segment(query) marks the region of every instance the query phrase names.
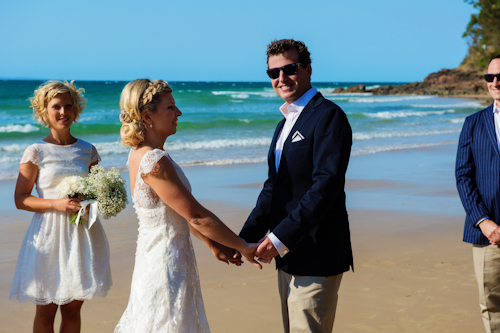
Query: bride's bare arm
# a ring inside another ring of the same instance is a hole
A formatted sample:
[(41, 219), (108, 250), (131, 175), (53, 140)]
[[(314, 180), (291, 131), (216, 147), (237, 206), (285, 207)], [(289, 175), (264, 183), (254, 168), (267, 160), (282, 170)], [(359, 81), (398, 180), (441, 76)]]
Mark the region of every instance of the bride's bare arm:
[(242, 256), (235, 256), (237, 251), (226, 246), (218, 243), (208, 238), (202, 234), (189, 224), (190, 232), (206, 244), (212, 252), (215, 257), (220, 261), (222, 261), (228, 264), (231, 263), (239, 266), (243, 263), (240, 258)]
[(172, 163), (168, 158), (162, 157), (151, 172), (143, 176), (144, 181), (149, 185), (166, 204), (187, 220), (191, 227), (195, 229), (204, 236), (216, 242), (237, 250), (250, 262), (261, 269), (262, 267), (258, 262), (254, 260), (254, 252), (259, 244), (249, 244), (239, 237), (233, 232), (211, 212), (205, 208), (196, 200), (182, 183), (178, 176)]

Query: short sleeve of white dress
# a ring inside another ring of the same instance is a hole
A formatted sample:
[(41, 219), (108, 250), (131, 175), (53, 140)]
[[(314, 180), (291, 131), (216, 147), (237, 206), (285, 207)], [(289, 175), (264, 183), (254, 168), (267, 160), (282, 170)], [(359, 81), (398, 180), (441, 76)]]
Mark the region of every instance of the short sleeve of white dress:
[(141, 176), (150, 173), (159, 161), (160, 159), (164, 157), (168, 157), (168, 153), (162, 150), (158, 149), (153, 149), (155, 150), (148, 151), (145, 155), (141, 161), (139, 168), (139, 172)]
[(91, 162), (91, 164), (93, 164), (97, 163), (101, 161), (101, 158), (97, 151), (97, 149), (92, 145)]
[(137, 207), (146, 207), (150, 208), (156, 206), (159, 201), (161, 201), (157, 195), (150, 186), (145, 183), (143, 177), (145, 175), (151, 173), (157, 164), (163, 157), (168, 158), (174, 167), (177, 175), (185, 187), (190, 191), (192, 190), (190, 183), (182, 170), (176, 162), (172, 160), (167, 152), (159, 149), (155, 149), (145, 153), (139, 165), (137, 174), (133, 200)]
[(24, 164), (30, 162), (37, 166), (39, 168), (40, 164), (38, 153), (35, 146), (34, 145), (30, 145), (30, 146), (26, 148), (20, 162), (20, 164)]
[(136, 207), (151, 208), (156, 206), (161, 201), (157, 195), (150, 186), (145, 183), (143, 176), (152, 172), (155, 167), (160, 160), (162, 158), (169, 155), (165, 151), (157, 149), (153, 149), (155, 150), (147, 151), (141, 160), (137, 173), (136, 181), (133, 200), (136, 206)]
[(151, 172), (152, 172), (157, 163), (164, 157), (168, 159), (173, 165), (177, 175), (185, 187), (190, 191), (192, 190), (191, 186), (187, 178), (181, 168), (170, 156), (167, 152), (159, 149), (155, 149), (147, 152), (144, 156), (140, 164), (138, 174), (142, 176)]

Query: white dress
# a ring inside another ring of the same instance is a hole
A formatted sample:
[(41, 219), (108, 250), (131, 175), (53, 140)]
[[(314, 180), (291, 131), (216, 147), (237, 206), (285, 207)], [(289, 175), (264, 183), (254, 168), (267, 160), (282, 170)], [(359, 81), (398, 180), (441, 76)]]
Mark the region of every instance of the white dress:
[[(130, 298), (126, 309), (115, 329), (115, 333), (122, 332), (144, 332), (187, 333), (210, 332), (204, 309), (196, 263), (187, 221), (168, 206), (160, 199), (151, 187), (144, 182), (142, 175), (150, 173), (162, 157), (170, 158), (166, 152), (162, 150), (157, 149), (146, 152), (139, 165), (133, 196), (134, 207), (139, 219), (139, 230), (135, 260), (135, 265), (132, 278)], [(179, 166), (172, 161), (178, 175), (185, 186), (190, 190), (190, 184)]]
[[(39, 305), (46, 305), (52, 303), (63, 305), (75, 300), (88, 300), (95, 296), (105, 297), (112, 283), (109, 259), (109, 247), (103, 227), (98, 220), (89, 231), (83, 225), (75, 226), (69, 220), (72, 214), (55, 210), (43, 213), (35, 213), (22, 244), (9, 298), (13, 300), (17, 299), (21, 302), (31, 301)], [(56, 145), (40, 140), (26, 149), (20, 164), (31, 162), (38, 167), (38, 175), (36, 181), (36, 190), (40, 198), (51, 199), (60, 198), (54, 189), (64, 177), (74, 175), (86, 176), (89, 172), (89, 166), (100, 159), (94, 146), (82, 140), (78, 140), (72, 145)]]

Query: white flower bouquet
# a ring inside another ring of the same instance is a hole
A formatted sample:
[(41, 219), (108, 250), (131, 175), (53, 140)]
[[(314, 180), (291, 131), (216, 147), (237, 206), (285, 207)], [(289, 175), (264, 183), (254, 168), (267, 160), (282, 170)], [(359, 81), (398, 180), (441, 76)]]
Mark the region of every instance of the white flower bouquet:
[(87, 205), (91, 206), (89, 229), (97, 217), (98, 212), (106, 219), (115, 216), (125, 208), (128, 203), (127, 194), (125, 188), (125, 182), (117, 170), (113, 168), (107, 171), (103, 168), (96, 165), (91, 168), (90, 173), (87, 177), (75, 176), (69, 176), (64, 178), (56, 188), (56, 192), (62, 197), (76, 197), (84, 201), (79, 203), (83, 206), (78, 213), (71, 217), (70, 221), (74, 224), (81, 224), (80, 217), (86, 209)]

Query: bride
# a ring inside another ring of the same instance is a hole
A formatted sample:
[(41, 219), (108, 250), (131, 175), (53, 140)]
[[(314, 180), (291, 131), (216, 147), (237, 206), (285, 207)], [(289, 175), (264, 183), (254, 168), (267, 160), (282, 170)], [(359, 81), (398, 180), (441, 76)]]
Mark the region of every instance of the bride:
[(190, 185), (182, 170), (163, 149), (166, 138), (176, 133), (178, 117), (182, 114), (175, 104), (171, 89), (166, 81), (158, 80), (138, 79), (127, 84), (122, 92), (120, 100), (121, 113), (120, 118), (122, 123), (121, 136), (123, 144), (132, 147), (128, 162), (132, 195), (135, 209), (139, 219), (139, 231), (129, 303), (114, 332), (210, 332), (204, 309), (194, 253), (190, 238), (189, 231), (204, 242), (212, 251), (217, 258), (228, 263), (241, 264), (240, 258), (233, 249), (239, 251), (248, 261), (261, 268), (260, 264), (254, 260), (254, 253), (258, 244), (248, 244), (236, 235), (212, 213), (202, 206), (191, 194)]

